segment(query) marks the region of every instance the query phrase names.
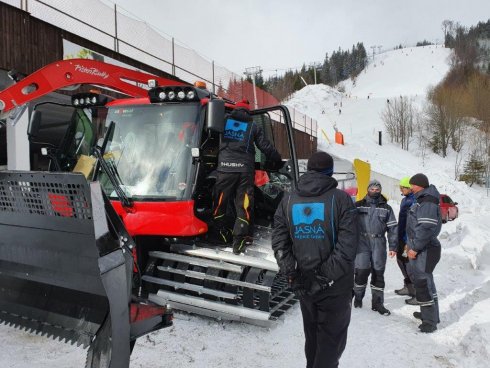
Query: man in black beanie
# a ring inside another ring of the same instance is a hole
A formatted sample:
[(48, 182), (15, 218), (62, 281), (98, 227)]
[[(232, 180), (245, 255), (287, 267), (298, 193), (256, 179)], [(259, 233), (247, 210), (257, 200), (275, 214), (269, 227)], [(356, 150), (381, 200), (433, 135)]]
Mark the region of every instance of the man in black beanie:
[(411, 177), (409, 182), (415, 197), (416, 203), (409, 209), (406, 229), (409, 264), (408, 271), (415, 288), (416, 300), (420, 307), (420, 312), (414, 312), (414, 317), (423, 321), (419, 328), (421, 332), (430, 333), (435, 331), (439, 322), (438, 298), (433, 276), (433, 271), (440, 259), (441, 253), (441, 245), (437, 238), (440, 232), (442, 222), (439, 204), (440, 195), (435, 186), (429, 184), (428, 178), (422, 172)]
[(287, 276), (291, 287), (300, 300), (305, 337), (305, 351), (308, 368), (338, 368), (339, 360), (346, 346), (348, 328), (351, 315), (352, 289), (354, 282), (354, 262), (359, 238), (358, 229), (357, 212), (353, 202), (348, 194), (337, 188), (337, 182), (333, 177), (333, 158), (325, 152), (317, 152), (310, 157), (307, 166), (308, 171), (299, 179), (298, 189), (283, 198), (275, 214), (272, 241), (272, 245), (281, 273)]
[(425, 189), (429, 187), (429, 182), (427, 176), (421, 173), (418, 173), (411, 177), (409, 183), (412, 185), (414, 185)]

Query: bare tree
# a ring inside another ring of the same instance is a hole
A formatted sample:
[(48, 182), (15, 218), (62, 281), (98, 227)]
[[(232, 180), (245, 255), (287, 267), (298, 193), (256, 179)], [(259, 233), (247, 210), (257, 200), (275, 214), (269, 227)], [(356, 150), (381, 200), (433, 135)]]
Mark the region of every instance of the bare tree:
[(430, 130), (431, 138), (430, 142), (432, 149), (435, 153), (440, 153), (443, 157), (447, 157), (447, 150), (451, 141), (454, 141), (456, 131), (461, 128), (463, 121), (462, 117), (458, 110), (452, 103), (456, 97), (454, 94), (456, 92), (445, 88), (429, 91), (429, 102), (425, 109), (426, 120)]
[(415, 121), (415, 115), (416, 111), (414, 107), (413, 100), (406, 97), (400, 96), (399, 98), (395, 98), (391, 100), (387, 100), (385, 110), (381, 113), (381, 117), (385, 124), (385, 127), (392, 142), (400, 143), (402, 148), (403, 149), (408, 150), (411, 136), (412, 138)]
[(442, 22), (441, 27), (443, 31), (444, 35), (444, 42), (446, 42), (447, 36), (449, 31), (452, 29), (453, 25), (454, 22), (446, 19)]
[(425, 164), (428, 152), (429, 145), (428, 134), (428, 130), (427, 125), (421, 113), (417, 111), (415, 122), (414, 132), (415, 138), (418, 143), (418, 148), (419, 148), (418, 152), (422, 162), (422, 166), (425, 166)]

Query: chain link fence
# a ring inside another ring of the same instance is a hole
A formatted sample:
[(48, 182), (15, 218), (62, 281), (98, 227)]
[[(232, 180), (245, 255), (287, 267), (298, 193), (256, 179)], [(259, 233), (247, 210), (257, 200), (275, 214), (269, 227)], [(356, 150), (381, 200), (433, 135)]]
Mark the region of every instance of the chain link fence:
[[(136, 19), (116, 5), (98, 0), (69, 1), (63, 0), (1, 0), (4, 2), (28, 12), (34, 17), (119, 53), (173, 75), (187, 82), (192, 83), (197, 80), (204, 80), (217, 95), (236, 101), (246, 99), (256, 104), (257, 108), (262, 108), (279, 104), (278, 100), (269, 93), (257, 87), (252, 84), (241, 76), (214, 62), (200, 55), (195, 51), (180, 44), (174, 39), (165, 36), (145, 22)], [(289, 107), (295, 128), (317, 138), (317, 121)]]

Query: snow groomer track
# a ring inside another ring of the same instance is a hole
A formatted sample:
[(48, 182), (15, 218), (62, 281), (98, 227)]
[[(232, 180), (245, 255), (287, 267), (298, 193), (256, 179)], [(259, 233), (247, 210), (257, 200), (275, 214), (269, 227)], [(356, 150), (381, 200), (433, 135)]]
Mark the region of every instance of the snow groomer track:
[(288, 286), (287, 279), (278, 272), (278, 267), (271, 248), (271, 229), (264, 227), (256, 227), (253, 245), (249, 245), (244, 254), (234, 255), (231, 247), (223, 248), (204, 243), (197, 245), (172, 244), (169, 252), (154, 251), (149, 254), (151, 258), (142, 281), (152, 284), (148, 289), (156, 291), (148, 296), (150, 300), (161, 305), (168, 304), (176, 309), (220, 319), (240, 321), (269, 328), (282, 317), (287, 310), (298, 301)]

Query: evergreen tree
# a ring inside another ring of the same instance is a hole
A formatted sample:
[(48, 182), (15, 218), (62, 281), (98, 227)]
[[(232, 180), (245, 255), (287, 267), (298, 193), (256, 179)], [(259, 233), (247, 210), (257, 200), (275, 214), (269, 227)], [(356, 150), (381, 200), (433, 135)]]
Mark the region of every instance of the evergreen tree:
[(484, 161), (478, 158), (474, 151), (470, 156), (470, 158), (466, 161), (464, 169), (464, 173), (460, 176), (460, 180), (465, 181), (470, 187), (475, 183), (479, 184), (483, 184), (484, 180), (485, 171), (485, 165)]
[(262, 75), (258, 76), (255, 83), (260, 87), (263, 82), (264, 89), (270, 92), (277, 98), (281, 100), (287, 97), (297, 90), (303, 88), (304, 84), (302, 78), (309, 84), (315, 83), (315, 73), (317, 83), (323, 83), (333, 86), (341, 81), (355, 77), (366, 67), (368, 59), (366, 50), (362, 42), (352, 45), (351, 50), (342, 50), (340, 47), (329, 56), (327, 52), (319, 72), (318, 66), (314, 64), (307, 65), (303, 64), (300, 70), (288, 71), (281, 77), (271, 77), (265, 81), (260, 79)]

